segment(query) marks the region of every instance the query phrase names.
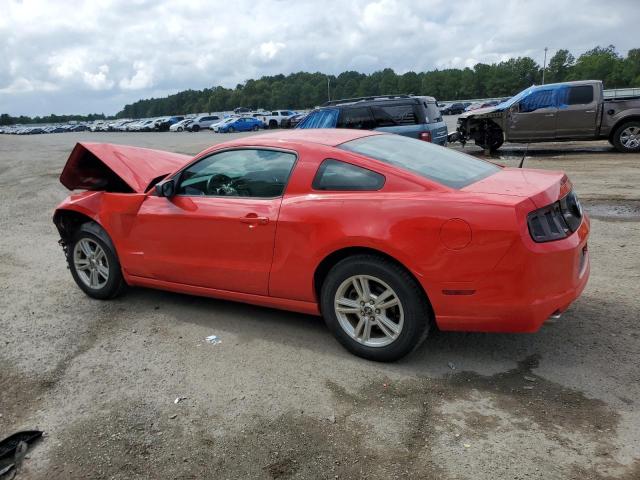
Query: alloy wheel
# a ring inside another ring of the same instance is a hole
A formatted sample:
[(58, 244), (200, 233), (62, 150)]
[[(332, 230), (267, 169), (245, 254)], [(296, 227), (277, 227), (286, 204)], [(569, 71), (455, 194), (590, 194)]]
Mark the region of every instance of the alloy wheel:
[(105, 252), (101, 246), (94, 240), (87, 238), (83, 238), (76, 243), (73, 253), (73, 263), (78, 276), (85, 285), (92, 289), (98, 290), (104, 287), (109, 279), (109, 263)]
[(623, 130), (620, 135), (620, 143), (626, 148), (631, 149), (635, 149), (640, 147), (640, 127), (630, 126)]
[(341, 328), (352, 338), (363, 345), (370, 347), (385, 347), (397, 339), (402, 331), (404, 320), (404, 313), (401, 301), (393, 289), (387, 284), (378, 278), (368, 275), (355, 275), (344, 280), (337, 290), (334, 301), (334, 309)]

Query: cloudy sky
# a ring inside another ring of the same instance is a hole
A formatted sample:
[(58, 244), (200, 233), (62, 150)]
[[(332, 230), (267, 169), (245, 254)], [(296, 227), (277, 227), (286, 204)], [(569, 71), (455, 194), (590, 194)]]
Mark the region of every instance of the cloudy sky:
[(542, 65), (543, 47), (548, 46), (551, 54), (558, 48), (567, 48), (577, 55), (596, 45), (614, 44), (623, 55), (631, 48), (640, 47), (638, 0), (513, 0), (317, 0), (226, 0), (104, 0), (83, 2), (78, 0), (0, 0), (0, 113), (33, 115), (101, 112), (113, 114), (136, 99), (162, 96), (188, 88), (199, 89), (216, 85), (231, 87), (245, 80), (271, 74), (301, 71), (318, 71), (335, 74), (348, 69), (369, 73), (389, 66), (399, 72), (470, 66), (480, 62), (494, 62), (514, 56), (530, 55)]

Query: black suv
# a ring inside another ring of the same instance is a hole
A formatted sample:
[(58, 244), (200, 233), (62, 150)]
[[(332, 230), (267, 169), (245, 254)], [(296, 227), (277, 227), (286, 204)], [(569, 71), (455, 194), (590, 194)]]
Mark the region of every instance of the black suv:
[(446, 144), (448, 131), (434, 98), (426, 96), (400, 95), (383, 95), (331, 101), (312, 111), (296, 128), (304, 129), (315, 128), (347, 128), (385, 131), (423, 140), (442, 145)]

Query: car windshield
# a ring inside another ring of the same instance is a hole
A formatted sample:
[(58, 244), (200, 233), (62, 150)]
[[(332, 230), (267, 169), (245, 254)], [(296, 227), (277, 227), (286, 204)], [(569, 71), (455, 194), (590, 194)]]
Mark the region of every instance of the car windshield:
[(354, 140), (341, 144), (339, 148), (373, 158), (407, 170), (451, 188), (459, 189), (464, 187), (498, 172), (500, 168), (493, 164), (456, 151), (427, 142), (398, 135), (375, 135)]
[(296, 128), (306, 129), (317, 128), (332, 128), (336, 127), (339, 110), (334, 108), (330, 108), (328, 109), (322, 109), (311, 112), (304, 120), (300, 122)]

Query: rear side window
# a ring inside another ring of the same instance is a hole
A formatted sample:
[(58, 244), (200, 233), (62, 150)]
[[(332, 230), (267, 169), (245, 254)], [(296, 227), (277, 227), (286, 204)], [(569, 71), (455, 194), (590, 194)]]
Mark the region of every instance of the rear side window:
[(493, 164), (456, 151), (427, 142), (398, 135), (387, 134), (370, 136), (354, 140), (341, 144), (339, 148), (366, 156), (393, 165), (449, 187), (458, 189), (464, 187), (498, 172), (500, 168)]
[(337, 128), (366, 129), (372, 129), (376, 127), (371, 111), (368, 107), (361, 107), (357, 108), (345, 108), (341, 113), (337, 124)]
[(593, 87), (589, 85), (570, 87), (568, 97), (567, 103), (570, 105), (588, 104), (592, 103), (593, 99)]
[(410, 104), (383, 105), (377, 106), (388, 116), (394, 121), (396, 125), (412, 125), (420, 123), (416, 114), (414, 107), (415, 103), (408, 103)]
[(316, 190), (335, 191), (375, 191), (381, 189), (386, 178), (382, 175), (367, 169), (344, 162), (332, 159), (326, 159), (320, 166), (313, 181), (312, 187)]

